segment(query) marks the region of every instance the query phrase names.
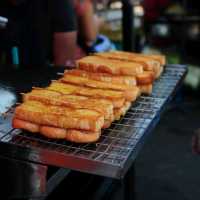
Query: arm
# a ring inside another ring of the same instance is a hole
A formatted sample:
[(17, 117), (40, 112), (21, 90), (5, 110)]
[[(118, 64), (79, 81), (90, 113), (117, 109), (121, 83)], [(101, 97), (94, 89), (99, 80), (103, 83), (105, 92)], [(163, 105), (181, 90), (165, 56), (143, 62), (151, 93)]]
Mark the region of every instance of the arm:
[(75, 58), (76, 44), (77, 39), (76, 26), (76, 18), (74, 9), (72, 4), (71, 1), (67, 0), (58, 0), (60, 1), (51, 0), (52, 17), (53, 29), (53, 50), (54, 64), (57, 65), (68, 65), (73, 62)]
[(55, 32), (54, 35), (53, 42), (53, 46), (54, 64), (57, 65), (69, 65), (69, 66), (73, 65), (73, 61), (75, 60), (76, 44), (76, 41), (77, 35), (76, 31), (73, 31), (69, 32)]
[[(85, 45), (88, 46), (92, 45), (93, 43), (96, 39), (99, 29), (100, 22), (99, 18), (95, 15), (93, 6), (92, 1), (88, 0), (84, 0), (83, 2), (79, 1), (79, 3), (77, 3), (76, 9), (78, 17), (79, 33), (80, 37), (85, 41)], [(82, 10), (81, 8), (82, 6)]]

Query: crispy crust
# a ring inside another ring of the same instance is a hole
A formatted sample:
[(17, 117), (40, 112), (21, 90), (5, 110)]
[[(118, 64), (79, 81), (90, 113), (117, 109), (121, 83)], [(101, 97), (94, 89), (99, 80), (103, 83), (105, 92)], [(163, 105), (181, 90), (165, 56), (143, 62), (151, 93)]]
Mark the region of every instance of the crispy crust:
[(161, 66), (162, 65), (165, 65), (166, 63), (166, 57), (163, 55), (155, 54), (157, 55), (149, 54), (144, 54), (131, 52), (115, 51), (111, 51), (113, 52), (98, 53), (94, 55), (97, 55), (102, 56), (104, 54), (108, 53), (109, 55), (113, 55), (113, 53), (116, 58), (118, 57), (120, 60), (120, 58), (122, 59), (124, 58), (121, 58), (123, 55), (125, 60), (129, 59), (127, 60), (130, 60), (136, 58), (134, 57), (148, 58), (153, 59), (159, 62)]
[(154, 80), (154, 73), (150, 71), (145, 71), (145, 72), (139, 75), (138, 74), (136, 78), (137, 80), (137, 85), (143, 85), (152, 84)]
[(48, 126), (39, 126), (39, 132), (44, 136), (48, 138), (55, 139), (66, 139), (66, 135), (68, 130), (72, 130), (70, 129), (66, 129), (54, 127)]
[(104, 58), (117, 60), (126, 61), (134, 63), (138, 63), (142, 65), (144, 70), (147, 71), (154, 71), (154, 66), (159, 65), (161, 64), (157, 61), (146, 57), (140, 56), (136, 56), (133, 54), (128, 52), (124, 52), (114, 51), (116, 52), (111, 52), (97, 53), (96, 55)]
[(165, 56), (161, 55), (154, 55), (140, 54), (129, 52), (115, 51), (111, 51), (113, 52), (106, 52), (94, 54), (96, 55), (104, 58), (125, 61), (136, 63), (138, 63), (142, 65), (144, 70), (146, 71), (150, 71), (154, 72), (154, 76), (157, 78), (160, 71), (160, 66), (166, 65)]
[(58, 132), (64, 134), (65, 134), (64, 140), (65, 139), (72, 142), (79, 143), (88, 143), (95, 142), (100, 138), (101, 132), (102, 131), (92, 132), (85, 131), (79, 130), (69, 130), (57, 128), (45, 126), (43, 126), (40, 128), (40, 132), (47, 137), (54, 136), (54, 133)]
[(82, 70), (78, 69), (74, 69), (72, 70), (65, 70), (64, 77), (66, 74), (70, 74), (75, 76), (84, 77), (94, 80), (106, 82), (116, 84), (123, 84), (131, 86), (136, 86), (136, 80), (135, 76), (130, 76), (114, 75), (106, 73), (96, 73)]
[(131, 87), (123, 85), (119, 85), (108, 83), (92, 80), (88, 80), (87, 78), (81, 77), (81, 80), (80, 78), (76, 78), (76, 76), (69, 75), (59, 80), (64, 83), (76, 84), (83, 87), (86, 86), (90, 88), (101, 89), (106, 89), (113, 90), (113, 93), (116, 89), (116, 91), (120, 91), (123, 92), (123, 97), (128, 101), (134, 101), (138, 95), (138, 93), (139, 91), (137, 86), (133, 86)]
[(48, 138), (55, 139), (65, 139), (72, 142), (81, 143), (85, 143), (94, 142), (98, 140), (101, 134), (101, 132), (100, 131), (96, 132), (85, 131), (81, 130), (65, 129), (48, 126), (42, 126), (26, 121), (15, 118), (13, 120), (13, 126), (14, 128), (18, 128), (26, 130), (30, 132), (36, 133), (37, 132)]
[(77, 66), (80, 70), (81, 69), (92, 72), (99, 72), (112, 74), (119, 75), (135, 75), (139, 74), (143, 72), (143, 68), (141, 64), (137, 63), (133, 63), (117, 60), (113, 60), (102, 58), (98, 56), (87, 56), (77, 61)]
[(141, 91), (142, 94), (145, 94), (150, 95), (152, 93), (153, 85), (151, 84), (147, 84), (149, 85), (140, 85), (139, 87)]
[(136, 86), (132, 86), (121, 84), (117, 84), (113, 83), (94, 80), (91, 79), (86, 77), (74, 76), (76, 75), (65, 74), (63, 78), (59, 79), (61, 80), (61, 82), (73, 84), (83, 86), (94, 88), (107, 89), (122, 91), (127, 90), (131, 90), (135, 89)]
[(39, 132), (39, 125), (37, 124), (26, 121), (19, 119), (18, 120), (15, 116), (12, 121), (12, 126), (13, 128), (22, 129), (35, 133)]
[[(122, 76), (112, 75), (105, 73), (95, 73), (77, 69), (73, 69), (75, 70), (65, 70), (64, 77), (66, 80), (69, 74), (74, 76), (87, 78), (99, 81), (107, 82), (117, 84), (120, 86), (122, 85), (120, 84), (130, 85), (128, 86), (142, 85), (152, 84), (155, 78), (154, 77), (154, 73), (151, 71), (145, 71), (141, 74), (139, 74), (136, 76)], [(121, 87), (122, 89), (126, 87)], [(112, 88), (115, 89), (119, 89), (117, 88)]]
[(64, 95), (55, 91), (51, 91), (46, 89), (33, 89), (32, 91), (28, 93), (23, 95), (23, 100), (24, 102), (32, 100), (39, 101), (47, 105), (63, 106), (78, 109), (82, 108), (94, 110), (104, 115), (105, 119), (111, 119), (113, 116), (113, 106), (111, 102), (106, 100), (100, 99), (93, 99), (85, 97), (78, 96), (72, 95)]
[(114, 114), (115, 120), (119, 120), (122, 116), (124, 116), (131, 106), (131, 102), (127, 102), (129, 101), (125, 102), (124, 106), (123, 106), (120, 108), (114, 109)]
[(125, 92), (125, 97), (126, 101), (135, 101), (140, 94), (140, 89), (141, 88), (137, 87), (135, 89), (130, 91), (130, 90), (125, 91), (124, 94)]
[(164, 56), (138, 54), (118, 51), (118, 52), (99, 53), (94, 56), (88, 56), (77, 61), (77, 65), (79, 69), (65, 71), (64, 76), (57, 81), (53, 81), (46, 89), (34, 89), (30, 92), (22, 95), (24, 103), (16, 107), (13, 122), (13, 127), (23, 129), (35, 133), (39, 133), (49, 138), (56, 139), (62, 139), (78, 143), (96, 142), (100, 138), (102, 128), (108, 128), (114, 120), (119, 120), (127, 111), (130, 107), (132, 102), (141, 94), (151, 94), (152, 90), (153, 81), (159, 77), (163, 71), (163, 66), (166, 62)]
[(125, 99), (124, 94), (124, 92), (120, 91), (107, 90), (90, 88), (83, 87), (67, 84), (62, 83), (58, 82), (53, 82), (47, 89), (60, 92), (60, 93), (64, 94), (68, 94), (79, 95), (97, 99), (105, 99), (110, 100), (113, 104), (114, 107), (121, 107), (124, 103)]
[(64, 107), (54, 106), (47, 106), (43, 104), (40, 102), (28, 101), (18, 106), (15, 110), (15, 114), (16, 118), (23, 120), (29, 121), (37, 124), (51, 126), (68, 129), (77, 129), (95, 131), (99, 131), (102, 127), (104, 123), (104, 117), (98, 113), (98, 112), (86, 109), (72, 109)]

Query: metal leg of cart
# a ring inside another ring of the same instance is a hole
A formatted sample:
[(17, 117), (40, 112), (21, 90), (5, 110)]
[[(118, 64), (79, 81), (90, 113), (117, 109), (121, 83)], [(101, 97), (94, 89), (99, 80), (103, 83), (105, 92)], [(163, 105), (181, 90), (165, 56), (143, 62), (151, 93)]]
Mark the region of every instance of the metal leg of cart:
[(47, 166), (35, 163), (22, 161), (14, 159), (4, 157), (0, 156), (1, 169), (1, 173), (0, 175), (1, 179), (6, 181), (1, 181), (0, 188), (4, 190), (2, 195), (6, 198), (19, 199), (25, 198), (29, 200), (45, 200), (46, 198), (55, 188), (70, 172), (70, 170), (61, 168), (56, 169), (54, 173), (53, 172), (47, 181), (47, 171), (48, 167)]
[(98, 189), (94, 196), (90, 199), (101, 200), (134, 200), (135, 198), (135, 169), (134, 162), (126, 174), (122, 179), (118, 180), (109, 178), (105, 178), (101, 185)]
[(30, 198), (27, 200), (45, 200), (53, 191), (59, 184), (62, 180), (63, 181), (70, 172), (72, 170), (62, 168), (58, 168), (56, 172), (49, 178), (46, 184), (46, 190), (44, 194), (43, 195), (43, 196), (35, 198)]
[(128, 171), (125, 176), (121, 181), (122, 196), (121, 199), (128, 200), (134, 200), (135, 198), (135, 169), (134, 162)]
[(31, 197), (30, 195), (38, 197), (45, 193), (46, 179), (46, 175), (47, 167), (43, 165), (18, 160), (4, 157), (0, 156), (1, 167), (1, 175), (0, 175), (2, 180), (0, 184), (2, 191), (2, 196), (5, 196), (5, 198), (11, 198), (22, 199), (22, 197), (28, 198)]

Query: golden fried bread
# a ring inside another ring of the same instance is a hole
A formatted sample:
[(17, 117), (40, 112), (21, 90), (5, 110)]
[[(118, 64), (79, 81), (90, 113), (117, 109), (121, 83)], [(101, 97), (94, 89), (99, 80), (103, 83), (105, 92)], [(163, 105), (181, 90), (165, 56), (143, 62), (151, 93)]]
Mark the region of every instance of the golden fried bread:
[(122, 85), (120, 84), (132, 86), (145, 84), (149, 84), (153, 82), (154, 80), (154, 73), (151, 71), (144, 71), (143, 73), (139, 74), (136, 76), (127, 76), (113, 75), (106, 73), (98, 73), (90, 72), (82, 70), (76, 69), (72, 69), (74, 70), (65, 70), (64, 77), (65, 77), (66, 73), (68, 76), (68, 74), (79, 77), (83, 77), (88, 78), (94, 80), (106, 82), (117, 84)]
[(43, 126), (33, 123), (15, 118), (13, 120), (13, 127), (16, 128), (27, 130), (27, 131), (35, 133), (39, 133), (43, 135), (48, 138), (57, 139), (65, 139), (69, 141), (79, 143), (83, 143), (94, 142), (98, 140), (101, 134), (101, 132), (100, 131), (94, 132), (81, 130), (71, 129), (64, 129), (55, 127), (47, 126)]
[(116, 58), (124, 60), (131, 60), (135, 58), (133, 57), (143, 57), (152, 59), (159, 62), (161, 66), (165, 65), (166, 63), (166, 57), (164, 55), (158, 54), (152, 55), (154, 54), (146, 54), (130, 52), (118, 51), (111, 51), (109, 52), (97, 53), (94, 55), (103, 56), (105, 55), (103, 54), (108, 54), (109, 57), (112, 58), (114, 57), (111, 57), (112, 55)]
[(125, 100), (124, 93), (120, 91), (106, 90), (100, 89), (96, 89), (83, 87), (67, 84), (62, 83), (58, 82), (53, 82), (47, 89), (60, 92), (60, 93), (64, 94), (68, 94), (79, 95), (88, 97), (93, 98), (110, 100), (113, 104), (114, 107), (121, 107), (124, 103)]
[(116, 51), (110, 52), (99, 53), (79, 59), (76, 63), (77, 69), (69, 70), (65, 70), (64, 74), (59, 80), (53, 81), (47, 88), (35, 88), (30, 92), (23, 95), (23, 103), (16, 107), (12, 123), (14, 128), (19, 128), (54, 139), (61, 139), (79, 143), (83, 143), (94, 142), (98, 140), (101, 134), (101, 129), (108, 128), (114, 120), (119, 120), (128, 110), (131, 106), (131, 103), (135, 101), (140, 94), (151, 94), (154, 80), (162, 74), (166, 61), (164, 55), (148, 55), (129, 52)]
[(154, 73), (150, 71), (145, 71), (141, 74), (136, 76), (137, 84), (138, 85), (143, 85), (152, 84), (154, 80)]
[(103, 58), (99, 56), (87, 56), (83, 58), (78, 60), (77, 63), (77, 67), (80, 69), (92, 72), (100, 72), (118, 75), (134, 75), (141, 74), (143, 71), (143, 67), (141, 64), (137, 63), (132, 63), (118, 60), (114, 60)]
[(64, 77), (66, 73), (67, 74), (70, 74), (75, 76), (84, 77), (94, 80), (100, 81), (107, 82), (115, 84), (123, 84), (131, 86), (135, 86), (136, 84), (136, 78), (135, 76), (115, 75), (110, 74), (106, 73), (99, 73), (91, 72), (83, 70), (78, 69), (74, 69), (72, 70), (65, 70)]
[(48, 106), (40, 102), (36, 101), (27, 101), (16, 107), (15, 112), (15, 117), (19, 119), (29, 121), (37, 124), (51, 126), (68, 129), (79, 129), (93, 131), (99, 131), (102, 127), (104, 123), (104, 116), (100, 114), (100, 113), (93, 110), (85, 109), (74, 109), (65, 107), (48, 105)]
[(139, 87), (141, 91), (142, 94), (146, 94), (150, 95), (152, 93), (153, 85), (152, 84), (149, 84), (145, 85), (140, 85)]
[(25, 102), (31, 100), (39, 101), (43, 103), (48, 105), (63, 106), (69, 107), (77, 109), (83, 108), (88, 109), (94, 110), (104, 115), (105, 119), (112, 120), (113, 116), (113, 105), (110, 101), (102, 99), (93, 99), (86, 97), (82, 96), (70, 95), (64, 95), (58, 92), (45, 89), (40, 88), (42, 89), (34, 89), (30, 92), (26, 94), (23, 95), (23, 101)]
[(127, 102), (129, 101), (125, 102), (125, 104), (120, 108), (118, 108), (114, 109), (114, 114), (115, 120), (118, 120), (122, 117), (120, 116), (124, 116), (131, 106), (131, 102)]
[(39, 125), (34, 123), (29, 122), (24, 120), (19, 119), (18, 120), (15, 116), (12, 121), (12, 126), (13, 128), (22, 129), (35, 133), (39, 132)]
[(79, 86), (92, 88), (97, 89), (107, 89), (115, 91), (119, 91), (123, 92), (123, 94), (124, 98), (128, 101), (133, 101), (137, 98), (139, 91), (138, 87), (137, 86), (133, 86), (121, 85), (109, 83), (99, 81), (88, 79), (84, 77), (79, 77), (71, 75), (67, 75), (59, 80), (61, 81), (61, 82), (70, 84), (74, 84)]
[(131, 86), (123, 84), (119, 84), (107, 82), (99, 81), (91, 79), (86, 77), (82, 77), (69, 74), (65, 74), (60, 80), (61, 82), (73, 84), (83, 86), (94, 88), (105, 89), (117, 90), (121, 91), (128, 90), (134, 90), (136, 86)]
[(160, 70), (161, 64), (160, 66), (160, 62), (156, 59), (153, 59), (155, 58), (148, 56), (143, 55), (145, 54), (136, 54), (129, 52), (115, 51), (111, 51), (113, 52), (108, 52), (98, 53), (94, 55), (96, 55), (105, 58), (118, 60), (131, 62), (134, 63), (138, 63), (142, 65), (144, 71), (153, 71), (156, 78), (158, 78), (158, 74)]
[(57, 134), (61, 134), (65, 135), (64, 139), (65, 139), (72, 142), (79, 143), (88, 143), (95, 142), (100, 138), (101, 132), (102, 131), (91, 132), (93, 131), (87, 131), (72, 129), (64, 129), (52, 127), (46, 126), (41, 126), (40, 131), (43, 135), (50, 138), (54, 138), (54, 135)]
[(149, 58), (144, 56), (139, 56), (141, 55), (136, 56), (132, 53), (127, 52), (115, 51), (111, 51), (113, 52), (108, 52), (98, 53), (94, 55), (100, 56), (104, 58), (113, 59), (118, 60), (131, 62), (136, 63), (140, 63), (145, 71), (154, 71), (154, 68), (156, 68), (160, 66), (160, 64), (157, 60)]
[(44, 136), (48, 138), (55, 139), (66, 139), (66, 135), (68, 130), (74, 130), (72, 129), (65, 129), (56, 127), (48, 126), (39, 126), (39, 132)]

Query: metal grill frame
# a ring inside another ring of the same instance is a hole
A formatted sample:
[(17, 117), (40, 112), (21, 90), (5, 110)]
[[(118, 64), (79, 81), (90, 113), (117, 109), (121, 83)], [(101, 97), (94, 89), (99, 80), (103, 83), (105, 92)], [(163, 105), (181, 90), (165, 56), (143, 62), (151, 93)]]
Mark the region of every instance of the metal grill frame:
[(152, 96), (142, 96), (134, 103), (125, 116), (118, 121), (113, 122), (110, 128), (103, 130), (100, 140), (92, 144), (76, 144), (65, 141), (47, 139), (42, 136), (36, 134), (32, 134), (18, 129), (12, 129), (11, 124), (13, 113), (13, 109), (10, 109), (5, 115), (0, 117), (0, 154), (3, 156), (46, 165), (51, 165), (79, 171), (118, 179), (122, 179), (140, 151), (146, 139), (146, 138), (158, 122), (162, 112), (168, 103), (172, 98), (180, 85), (187, 71), (186, 65), (167, 65), (163, 74), (154, 84)]

